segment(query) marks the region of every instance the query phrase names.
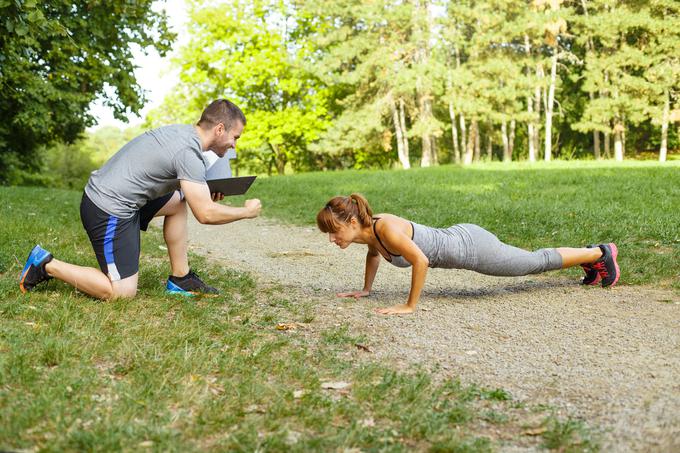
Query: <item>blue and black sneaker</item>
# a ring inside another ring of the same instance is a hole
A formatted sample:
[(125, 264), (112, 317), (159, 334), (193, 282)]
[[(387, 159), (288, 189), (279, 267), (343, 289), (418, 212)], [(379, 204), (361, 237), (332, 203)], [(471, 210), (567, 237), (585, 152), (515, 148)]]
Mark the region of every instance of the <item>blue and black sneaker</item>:
[(190, 270), (188, 274), (182, 277), (177, 277), (170, 275), (166, 284), (166, 289), (168, 293), (187, 296), (202, 295), (218, 295), (220, 291), (206, 284), (199, 278), (197, 274)]
[(37, 285), (52, 278), (46, 271), (45, 265), (50, 262), (53, 258), (52, 254), (42, 248), (37, 244), (31, 251), (24, 267), (20, 275), (20, 288), (23, 293), (30, 291)]

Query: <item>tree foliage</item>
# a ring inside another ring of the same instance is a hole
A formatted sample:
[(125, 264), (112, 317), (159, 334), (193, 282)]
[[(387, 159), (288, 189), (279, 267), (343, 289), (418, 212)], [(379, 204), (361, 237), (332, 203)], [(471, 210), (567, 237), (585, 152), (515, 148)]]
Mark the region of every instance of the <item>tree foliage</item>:
[[(249, 118), (246, 132), (240, 141), (237, 166), (267, 173), (316, 169), (433, 165), (442, 162), (470, 162), (484, 160), (623, 157), (642, 151), (658, 150), (659, 160), (680, 146), (680, 2), (673, 0), (453, 0), (237, 0), (212, 3), (190, 0), (189, 42), (175, 53), (174, 63), (181, 80), (162, 105), (147, 116), (147, 126), (195, 122), (200, 111), (214, 98), (227, 97), (239, 104)], [(150, 11), (150, 2), (38, 2), (1, 0), (0, 106), (7, 120), (0, 125), (0, 179), (8, 167), (37, 168), (36, 145), (54, 140), (72, 141), (89, 121), (86, 105), (98, 95), (103, 95), (119, 114), (138, 109), (144, 99), (132, 76), (129, 43), (141, 46), (152, 44), (164, 52), (170, 45), (162, 14)]]
[(519, 159), (622, 156), (627, 142), (635, 149), (679, 144), (671, 122), (680, 116), (680, 4), (672, 0), (340, 0), (321, 2), (309, 0), (261, 0), (207, 6), (193, 1), (190, 44), (180, 52), (181, 84), (152, 120), (157, 124), (172, 119), (192, 120), (203, 105), (216, 96), (231, 97), (244, 108), (251, 122), (241, 144), (240, 163), (283, 171), (286, 162), (294, 169), (401, 165), (406, 168), (415, 163), (425, 166), (448, 161), (467, 163), (486, 158)]
[(156, 12), (151, 9), (152, 0), (135, 1), (119, 0), (102, 1), (98, 0), (78, 1), (53, 0), (42, 2), (31, 0), (0, 0), (0, 143), (0, 182), (7, 181), (10, 175), (38, 168), (41, 163), (38, 151), (41, 146), (56, 141), (71, 143), (94, 121), (87, 108), (100, 95), (106, 104), (112, 107), (117, 118), (124, 119), (128, 112), (137, 113), (145, 102), (144, 95), (135, 78), (132, 60), (132, 46), (146, 47), (153, 46), (162, 54), (169, 50), (173, 35), (167, 31), (164, 12)]
[(152, 113), (149, 123), (157, 126), (171, 119), (196, 122), (196, 114), (214, 98), (229, 97), (246, 112), (248, 119), (247, 132), (239, 143), (243, 152), (239, 154), (239, 162), (250, 162), (250, 166), (264, 171), (283, 173), (286, 163), (298, 170), (315, 168), (314, 159), (307, 146), (318, 138), (327, 125), (327, 100), (329, 90), (309, 68), (313, 60), (315, 49), (310, 41), (306, 39), (314, 25), (305, 21), (292, 6), (274, 0), (238, 1), (215, 3), (192, 2), (190, 9), (190, 42), (179, 51), (175, 64), (181, 68), (180, 85), (160, 109)]

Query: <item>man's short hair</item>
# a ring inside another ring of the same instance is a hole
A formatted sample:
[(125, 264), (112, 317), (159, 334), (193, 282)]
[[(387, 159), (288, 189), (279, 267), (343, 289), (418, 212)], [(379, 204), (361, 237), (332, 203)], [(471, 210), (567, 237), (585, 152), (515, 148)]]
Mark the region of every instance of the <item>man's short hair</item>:
[(240, 108), (230, 101), (226, 99), (217, 99), (209, 104), (203, 111), (200, 119), (197, 124), (200, 127), (204, 129), (208, 129), (213, 127), (220, 123), (224, 125), (226, 131), (229, 131), (239, 120), (245, 127), (246, 123), (246, 118)]

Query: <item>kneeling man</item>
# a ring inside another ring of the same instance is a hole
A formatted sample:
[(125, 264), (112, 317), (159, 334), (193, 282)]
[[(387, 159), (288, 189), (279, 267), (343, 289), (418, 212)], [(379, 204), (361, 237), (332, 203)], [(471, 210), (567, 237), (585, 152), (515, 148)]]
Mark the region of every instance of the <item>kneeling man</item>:
[(167, 290), (182, 294), (217, 293), (216, 289), (204, 283), (189, 267), (187, 252), (187, 205), (200, 223), (217, 225), (258, 216), (262, 205), (258, 199), (247, 200), (243, 207), (229, 207), (214, 202), (224, 196), (210, 193), (206, 180), (208, 161), (205, 153), (214, 152), (221, 157), (236, 144), (246, 124), (245, 116), (236, 105), (224, 98), (213, 102), (205, 109), (197, 125), (172, 125), (145, 132), (124, 146), (101, 168), (93, 172), (85, 188), (80, 208), (81, 220), (92, 244), (101, 270), (67, 263), (53, 258), (52, 254), (37, 245), (30, 253), (20, 277), (21, 292), (29, 291), (42, 282), (52, 278), (57, 278), (96, 298), (107, 299), (135, 296), (137, 291), (140, 248), (140, 230), (146, 230), (151, 219), (156, 216), (164, 216), (163, 231), (168, 250), (172, 273), (167, 280)]

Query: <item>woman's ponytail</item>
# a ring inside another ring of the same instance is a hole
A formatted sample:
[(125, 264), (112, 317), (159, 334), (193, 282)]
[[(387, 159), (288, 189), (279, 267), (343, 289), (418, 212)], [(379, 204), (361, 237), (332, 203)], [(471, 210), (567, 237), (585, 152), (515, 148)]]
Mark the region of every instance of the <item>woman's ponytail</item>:
[(357, 219), (362, 226), (366, 227), (371, 225), (372, 221), (372, 210), (365, 197), (358, 193), (352, 193), (349, 197), (357, 207), (357, 211), (356, 215)]

